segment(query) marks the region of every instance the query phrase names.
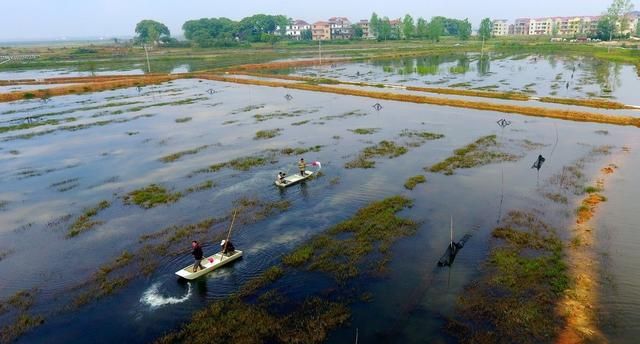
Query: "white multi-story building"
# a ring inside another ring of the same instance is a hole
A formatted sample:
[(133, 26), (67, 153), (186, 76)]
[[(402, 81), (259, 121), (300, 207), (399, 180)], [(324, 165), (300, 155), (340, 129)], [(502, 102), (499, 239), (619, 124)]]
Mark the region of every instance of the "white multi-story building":
[(303, 31), (307, 30), (311, 30), (312, 28), (311, 24), (310, 24), (303, 20), (297, 20), (295, 21), (290, 23), (290, 25), (287, 25), (285, 35), (291, 39), (296, 40), (301, 40), (302, 34)]
[(495, 36), (507, 36), (509, 33), (509, 27), (508, 20), (504, 19), (497, 19), (492, 21), (492, 35)]
[(344, 17), (333, 17), (328, 20), (331, 28), (331, 39), (351, 39), (353, 36), (353, 30), (352, 25), (348, 18)]

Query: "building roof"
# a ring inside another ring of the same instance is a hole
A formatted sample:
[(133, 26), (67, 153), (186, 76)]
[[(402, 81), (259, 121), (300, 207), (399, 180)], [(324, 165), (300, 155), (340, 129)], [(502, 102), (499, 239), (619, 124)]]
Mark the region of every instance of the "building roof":
[(301, 26), (305, 26), (310, 25), (310, 24), (303, 20), (298, 20), (294, 21), (293, 25)]
[(330, 23), (325, 21), (318, 21), (314, 23), (312, 24), (314, 25), (330, 25)]

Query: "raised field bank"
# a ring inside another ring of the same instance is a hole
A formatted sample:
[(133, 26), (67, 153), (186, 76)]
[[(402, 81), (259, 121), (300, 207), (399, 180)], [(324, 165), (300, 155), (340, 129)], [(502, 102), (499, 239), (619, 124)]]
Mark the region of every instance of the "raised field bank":
[[(174, 40), (161, 22), (141, 21), (135, 39), (82, 43), (0, 44), (0, 260), (0, 343), (124, 342), (131, 343), (397, 343), (555, 343), (634, 342), (640, 310), (634, 297), (640, 293), (638, 214), (634, 190), (640, 190), (636, 175), (640, 165), (640, 55), (636, 41), (612, 32), (611, 43), (559, 33), (547, 35), (487, 35), (471, 33), (472, 22), (439, 17), (424, 21), (406, 17), (398, 22), (377, 17), (379, 39), (368, 39), (361, 26), (347, 27), (363, 37), (317, 41), (320, 30), (309, 30), (310, 40), (286, 38), (275, 29), (287, 16), (254, 16), (239, 22), (218, 18), (189, 21), (184, 25), (185, 40)], [(196, 259), (201, 248), (205, 270), (198, 274)]]

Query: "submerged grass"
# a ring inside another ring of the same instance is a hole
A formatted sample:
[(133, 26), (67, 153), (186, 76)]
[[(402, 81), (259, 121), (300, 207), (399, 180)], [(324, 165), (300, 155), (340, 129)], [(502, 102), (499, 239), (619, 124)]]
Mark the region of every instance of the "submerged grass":
[(384, 140), (373, 146), (366, 147), (355, 159), (350, 161), (345, 164), (345, 168), (349, 169), (358, 168), (375, 168), (375, 161), (370, 160), (370, 159), (382, 157), (386, 157), (390, 159), (400, 156), (408, 152), (406, 147), (397, 145), (395, 142)]
[(254, 140), (259, 140), (270, 139), (280, 135), (280, 133), (284, 130), (280, 128), (276, 128), (276, 129), (265, 130), (261, 130), (255, 133)]
[[(343, 324), (351, 317), (347, 304), (353, 300), (346, 298), (333, 298), (325, 293), (321, 297), (314, 295), (304, 295), (301, 300), (289, 301), (274, 288), (275, 282), (283, 278), (288, 270), (295, 269), (314, 270), (326, 272), (341, 283), (359, 274), (381, 268), (388, 260), (390, 245), (401, 237), (415, 232), (417, 225), (411, 221), (397, 217), (396, 213), (411, 205), (411, 200), (396, 196), (369, 205), (361, 209), (350, 219), (328, 229), (283, 258), (283, 266), (275, 265), (267, 269), (263, 274), (240, 287), (237, 293), (226, 299), (214, 302), (203, 310), (196, 312), (182, 328), (159, 339), (156, 343), (209, 343), (213, 337), (224, 342), (261, 343), (269, 342), (280, 343), (320, 343), (325, 341), (330, 330)], [(381, 263), (368, 261), (366, 257), (375, 252), (385, 257)]]
[(362, 135), (370, 135), (376, 133), (380, 131), (380, 128), (359, 128), (355, 129), (348, 129), (355, 134)]
[(145, 209), (149, 209), (161, 204), (166, 204), (175, 202), (182, 197), (182, 193), (172, 193), (162, 186), (156, 184), (152, 184), (142, 188), (132, 191), (123, 197), (126, 204), (135, 204)]
[[(412, 201), (401, 196), (395, 196), (371, 204), (361, 209), (351, 218), (338, 224), (304, 244), (283, 258), (283, 262), (286, 266), (301, 267), (328, 273), (338, 281), (344, 281), (360, 274), (362, 269), (371, 273), (380, 272), (390, 258), (390, 246), (401, 237), (413, 234), (417, 228), (417, 224), (413, 221), (397, 217), (396, 214), (403, 209), (412, 205)], [(375, 252), (383, 256), (374, 262), (366, 262), (366, 256)]]
[(539, 219), (534, 213), (512, 211), (506, 217), (502, 226), (493, 230), (492, 235), (495, 241), (484, 266), (479, 280), (467, 286), (458, 301), (455, 318), (449, 320), (447, 327), (450, 333), (465, 342), (483, 343), (516, 341), (523, 343), (534, 343), (552, 341), (563, 326), (565, 319), (556, 312), (556, 306), (569, 286), (569, 279), (566, 266), (563, 260), (564, 255), (562, 243), (554, 229)]
[(499, 145), (497, 141), (496, 134), (478, 138), (475, 142), (454, 151), (454, 155), (436, 164), (425, 170), (436, 173), (443, 173), (446, 175), (452, 175), (456, 169), (465, 168), (471, 168), (475, 167), (503, 161), (515, 161), (520, 157), (507, 153), (503, 152), (498, 149)]
[(193, 155), (197, 154), (201, 151), (210, 147), (210, 145), (204, 145), (195, 148), (171, 154), (160, 158), (160, 161), (167, 163), (173, 162), (181, 158), (186, 155)]
[(404, 187), (409, 190), (413, 190), (418, 184), (425, 183), (426, 181), (426, 177), (422, 175), (419, 175), (408, 178), (404, 184)]
[(101, 221), (92, 221), (92, 218), (96, 216), (99, 212), (108, 208), (112, 205), (108, 200), (103, 200), (93, 207), (86, 209), (83, 214), (79, 217), (74, 222), (70, 227), (67, 233), (67, 237), (71, 238), (91, 229), (97, 225), (103, 224)]

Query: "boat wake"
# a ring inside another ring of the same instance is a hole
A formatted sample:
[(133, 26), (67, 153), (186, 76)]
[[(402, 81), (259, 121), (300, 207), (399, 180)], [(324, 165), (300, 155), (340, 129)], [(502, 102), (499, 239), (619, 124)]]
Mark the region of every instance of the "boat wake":
[(164, 306), (170, 304), (176, 304), (181, 303), (187, 301), (190, 297), (192, 293), (192, 289), (191, 284), (188, 284), (188, 288), (187, 293), (183, 296), (179, 298), (175, 297), (167, 297), (162, 295), (159, 290), (161, 283), (155, 283), (147, 290), (143, 294), (140, 300), (140, 302), (149, 306), (152, 308), (156, 308)]

